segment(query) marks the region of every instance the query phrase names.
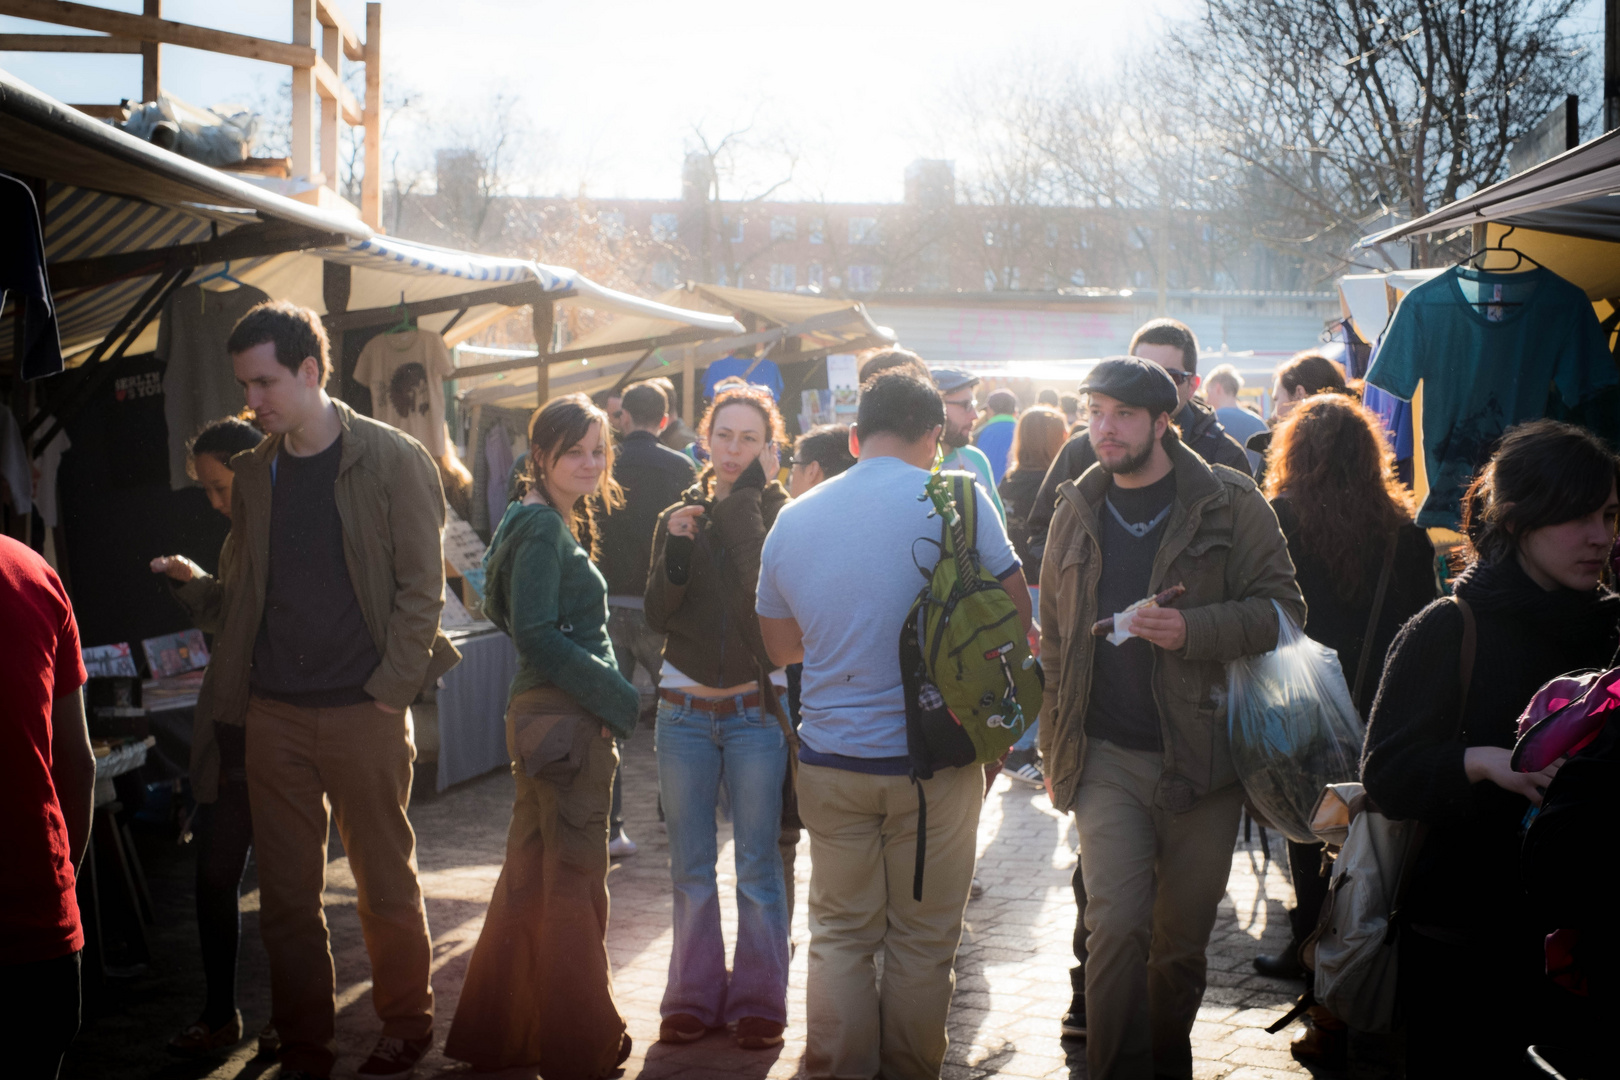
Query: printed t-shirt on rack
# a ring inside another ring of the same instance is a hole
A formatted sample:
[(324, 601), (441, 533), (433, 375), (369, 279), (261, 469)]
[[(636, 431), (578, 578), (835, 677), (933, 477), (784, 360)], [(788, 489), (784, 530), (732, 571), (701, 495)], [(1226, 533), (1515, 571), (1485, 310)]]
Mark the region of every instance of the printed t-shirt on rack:
[(1502, 433), (1514, 424), (1548, 415), (1550, 402), (1574, 408), (1617, 382), (1617, 373), (1591, 304), (1580, 288), (1541, 267), (1527, 272), (1497, 273), (1456, 266), (1409, 291), (1396, 311), (1366, 381), (1408, 402), (1424, 384), (1422, 421), (1424, 461), (1430, 490), (1416, 521), (1424, 527), (1458, 528), (1461, 499), (1478, 468), (1488, 459)]
[(388, 424), (416, 438), (436, 460), (446, 454), (444, 380), (455, 373), (449, 352), (440, 335), (418, 329), (400, 333), (379, 333), (366, 344), (357, 361), (354, 378), (371, 392), (373, 418)]

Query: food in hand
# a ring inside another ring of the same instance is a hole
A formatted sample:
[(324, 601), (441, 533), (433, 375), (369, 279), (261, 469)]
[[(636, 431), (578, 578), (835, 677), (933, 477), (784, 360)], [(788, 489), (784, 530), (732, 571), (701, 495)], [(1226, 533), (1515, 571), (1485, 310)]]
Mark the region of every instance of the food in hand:
[[(1182, 584), (1176, 584), (1152, 597), (1137, 601), (1129, 606), (1123, 614), (1147, 608), (1167, 606), (1186, 592), (1186, 587)], [(1091, 631), (1094, 636), (1105, 637), (1114, 632), (1114, 615), (1095, 622)]]

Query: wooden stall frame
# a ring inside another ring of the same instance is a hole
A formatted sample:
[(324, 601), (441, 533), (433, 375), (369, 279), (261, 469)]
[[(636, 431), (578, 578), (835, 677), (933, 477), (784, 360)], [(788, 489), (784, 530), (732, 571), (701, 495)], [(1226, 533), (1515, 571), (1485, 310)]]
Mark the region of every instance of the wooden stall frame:
[[(293, 41), (283, 42), (162, 19), (162, 0), (144, 0), (141, 15), (63, 0), (0, 0), (0, 14), (98, 32), (106, 37), (33, 34), (0, 34), (0, 50), (87, 53), (139, 53), (142, 57), (142, 101), (154, 101), (161, 93), (161, 45), (170, 44), (283, 65), (292, 69), (292, 173), (316, 186), (299, 200), (320, 205), (347, 204), (338, 193), (339, 123), (365, 128), (360, 217), (368, 226), (381, 231), (381, 3), (367, 3), (366, 38), (363, 42), (333, 0), (292, 0)], [(362, 104), (344, 84), (341, 73), (344, 60), (365, 65), (366, 102)], [(125, 115), (122, 105), (82, 104), (73, 107), (94, 116), (117, 119)]]

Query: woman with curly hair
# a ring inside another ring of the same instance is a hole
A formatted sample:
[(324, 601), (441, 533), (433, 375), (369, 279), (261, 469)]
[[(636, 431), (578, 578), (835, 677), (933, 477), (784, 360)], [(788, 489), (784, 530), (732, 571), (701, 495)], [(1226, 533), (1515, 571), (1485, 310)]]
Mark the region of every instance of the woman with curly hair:
[[(737, 1045), (756, 1050), (782, 1044), (786, 1018), (788, 907), (778, 843), (790, 744), (779, 722), (773, 683), (786, 677), (771, 668), (753, 611), (763, 540), (789, 496), (776, 479), (785, 431), (775, 403), (765, 388), (745, 384), (721, 387), (699, 428), (710, 462), (683, 500), (659, 516), (645, 596), (645, 619), (654, 630), (667, 635), (656, 730), (660, 794), (666, 818), (674, 893), (674, 935), (668, 982), (661, 1006), (661, 1042), (695, 1042), (712, 1029), (734, 1023)], [(726, 786), (734, 829), (738, 933), (729, 978), (718, 897), (716, 816), (721, 783)]]
[[(1304, 632), (1335, 651), (1361, 717), (1369, 715), (1386, 654), (1399, 628), (1439, 595), (1434, 549), (1425, 531), (1414, 524), (1412, 495), (1395, 479), (1393, 457), (1376, 416), (1348, 395), (1332, 392), (1298, 399), (1276, 428), (1268, 456), (1265, 488), (1287, 541), (1307, 610)], [(1281, 955), (1256, 957), (1253, 965), (1264, 975), (1289, 978), (1304, 976), (1297, 948), (1315, 927), (1329, 879), (1321, 873), (1322, 845), (1288, 842), (1288, 857), (1297, 903), (1290, 915), (1292, 941)], [(1319, 1060), (1343, 1053), (1344, 1025), (1318, 1006), (1311, 1013), (1311, 1027), (1293, 1048), (1301, 1060)]]
[(551, 400), (530, 420), (528, 465), (521, 498), (509, 506), (486, 552), (485, 614), (515, 642), (520, 660), (506, 715), (507, 741), (517, 791), (505, 860), (473, 955), (444, 1053), (484, 1071), (527, 1066), (548, 1079), (610, 1076), (631, 1051), (625, 1021), (614, 1001), (605, 937), (608, 917), (608, 815), (618, 755), (613, 736), (630, 737), (640, 708), (638, 691), (620, 675), (607, 630), (607, 584), (593, 561), (598, 539), (592, 503), (611, 511), (624, 500), (612, 477), (613, 450), (607, 416), (581, 394)]

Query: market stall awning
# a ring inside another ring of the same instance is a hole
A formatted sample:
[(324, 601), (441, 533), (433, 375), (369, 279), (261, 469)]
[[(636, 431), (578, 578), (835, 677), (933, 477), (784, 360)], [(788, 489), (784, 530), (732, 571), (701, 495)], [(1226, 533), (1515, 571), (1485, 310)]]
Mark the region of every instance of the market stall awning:
[[(0, 168), (31, 185), (42, 208), (46, 256), (62, 342), (70, 364), (84, 360), (133, 309), (188, 271), (193, 279), (229, 263), (232, 276), (329, 316), (322, 263), (351, 268), (345, 311), (504, 289), (421, 322), (437, 330), (455, 318), (457, 335), (465, 336), (529, 297), (575, 296), (579, 303), (724, 334), (742, 329), (730, 316), (681, 309), (601, 287), (572, 270), (406, 242), (377, 234), (357, 219), (315, 208), (152, 145), (66, 106), (0, 70)], [(147, 352), (155, 343), (155, 326), (149, 324), (121, 345), (127, 353)], [(11, 366), (15, 335), (8, 323), (0, 323), (0, 370)]]
[[(629, 313), (569, 344), (569, 351), (594, 354), (551, 366), (549, 377), (550, 392), (593, 392), (641, 377), (681, 371), (689, 360), (697, 368), (740, 350), (766, 349), (782, 363), (817, 359), (831, 352), (850, 352), (895, 341), (892, 331), (873, 322), (859, 301), (688, 283), (660, 294), (655, 302), (688, 310), (704, 311), (738, 320), (737, 333), (703, 342), (657, 344), (682, 330), (682, 323)], [(464, 378), (458, 385), (467, 404), (534, 405), (535, 380), (532, 374), (512, 371), (520, 362), (507, 360), (499, 365), (505, 372)], [(791, 343), (791, 351), (777, 349)]]
[(1362, 239), (1359, 246), (1366, 247), (1412, 235), (1440, 232), (1492, 222), (1620, 241), (1620, 201), (1613, 197), (1620, 189), (1620, 129), (1608, 133), (1516, 175), (1412, 221)]

